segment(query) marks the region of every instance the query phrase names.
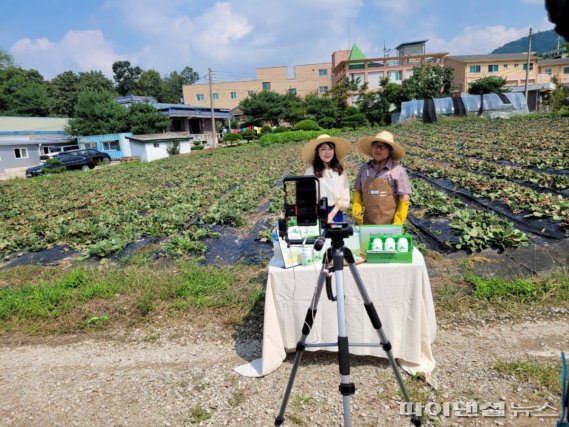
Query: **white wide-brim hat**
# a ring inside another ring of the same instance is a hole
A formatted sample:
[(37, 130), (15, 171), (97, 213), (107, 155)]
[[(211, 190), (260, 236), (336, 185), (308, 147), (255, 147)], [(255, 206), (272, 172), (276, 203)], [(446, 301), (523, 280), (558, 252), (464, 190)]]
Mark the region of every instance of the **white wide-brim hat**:
[(334, 144), (335, 156), (340, 162), (348, 154), (351, 149), (351, 144), (348, 140), (338, 137), (332, 137), (326, 134), (323, 134), (305, 144), (302, 149), (302, 158), (306, 165), (312, 165), (315, 159), (317, 147), (323, 143), (329, 142)]
[(373, 137), (360, 137), (357, 142), (359, 147), (362, 152), (371, 157), (373, 157), (372, 150), (372, 142), (382, 142), (388, 145), (392, 148), (391, 154), (391, 158), (396, 161), (400, 160), (405, 156), (405, 152), (403, 148), (398, 144), (394, 141), (394, 137), (390, 132), (386, 131), (381, 131)]

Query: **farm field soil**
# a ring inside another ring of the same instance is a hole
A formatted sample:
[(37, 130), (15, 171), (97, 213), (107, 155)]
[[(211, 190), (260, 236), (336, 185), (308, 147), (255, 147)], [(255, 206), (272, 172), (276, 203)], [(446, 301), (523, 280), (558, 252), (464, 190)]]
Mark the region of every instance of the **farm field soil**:
[[(290, 354), (281, 368), (264, 378), (247, 378), (235, 373), (234, 368), (261, 356), (262, 315), (251, 316), (239, 327), (225, 322), (222, 312), (215, 323), (205, 315), (192, 317), (191, 321), (174, 320), (153, 323), (143, 327), (85, 334), (47, 337), (0, 336), (0, 383), (2, 426), (187, 426), (191, 425), (264, 426), (273, 425), (285, 389), (293, 358)], [(469, 418), (439, 416), (424, 420), (423, 425), (510, 426), (551, 426), (555, 419), (515, 415), (510, 406), (538, 408), (546, 404), (559, 411), (558, 397), (534, 384), (497, 372), (494, 368), (496, 361), (534, 360), (558, 363), (560, 349), (567, 349), (569, 333), (569, 310), (564, 308), (543, 310), (537, 308), (512, 316), (497, 313), (481, 315), (472, 313), (438, 317), (438, 334), (433, 350), (437, 365), (435, 373), (436, 389), (403, 373), (413, 397), (422, 402), (444, 403), (485, 401), (504, 404), (506, 416)], [(325, 426), (342, 425), (342, 401), (338, 389), (339, 379), (336, 354), (319, 352), (305, 354), (299, 370), (288, 407), (285, 425)], [(354, 426), (409, 426), (409, 418), (399, 415), (399, 388), (387, 360), (366, 357), (351, 357), (351, 380), (356, 384), (356, 394), (350, 399)], [(435, 259), (431, 264), (433, 290), (450, 280), (449, 266), (458, 264)]]

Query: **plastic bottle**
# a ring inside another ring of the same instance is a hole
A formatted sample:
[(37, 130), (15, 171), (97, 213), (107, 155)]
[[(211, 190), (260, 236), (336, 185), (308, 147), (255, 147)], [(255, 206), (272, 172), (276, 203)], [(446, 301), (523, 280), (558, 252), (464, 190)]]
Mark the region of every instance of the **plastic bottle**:
[(283, 266), (284, 268), (284, 260), (281, 247), (280, 248), (280, 243), (278, 238), (278, 234), (276, 229), (273, 229), (272, 233), (273, 249), (273, 259), (276, 265)]

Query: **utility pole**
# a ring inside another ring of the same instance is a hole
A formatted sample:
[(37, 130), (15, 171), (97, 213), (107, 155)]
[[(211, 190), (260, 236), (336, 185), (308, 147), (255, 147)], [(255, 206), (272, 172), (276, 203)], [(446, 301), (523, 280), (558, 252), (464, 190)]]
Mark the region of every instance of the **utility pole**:
[(213, 137), (212, 141), (212, 145), (214, 148), (217, 147), (217, 138), (215, 124), (214, 108), (213, 103), (212, 77), (212, 72), (211, 68), (208, 68), (209, 87), (210, 103), (211, 115), (212, 137)]
[(528, 44), (528, 48), (526, 66), (525, 87), (525, 88), (524, 92), (526, 100), (526, 104), (528, 101), (528, 84), (529, 72), (530, 64), (531, 44), (532, 32), (532, 28), (530, 27), (529, 31)]

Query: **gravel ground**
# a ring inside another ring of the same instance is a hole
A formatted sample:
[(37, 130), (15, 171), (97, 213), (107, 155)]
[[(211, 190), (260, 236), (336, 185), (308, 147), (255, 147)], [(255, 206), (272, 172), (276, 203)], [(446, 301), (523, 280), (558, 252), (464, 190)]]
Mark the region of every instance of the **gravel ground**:
[[(279, 370), (263, 378), (243, 378), (232, 369), (261, 355), (261, 325), (251, 322), (237, 329), (216, 326), (164, 325), (104, 334), (42, 338), (0, 337), (0, 424), (4, 426), (173, 426), (199, 425), (232, 426), (272, 426), (278, 412), (292, 363), (291, 354)], [(558, 398), (531, 385), (497, 373), (493, 368), (495, 360), (558, 360), (560, 349), (568, 350), (569, 310), (560, 309), (550, 319), (531, 317), (517, 323), (507, 320), (489, 322), (473, 319), (439, 324), (438, 336), (433, 349), (437, 362), (436, 389), (419, 382), (410, 383), (409, 389), (424, 402), (439, 403), (485, 401), (505, 405), (505, 417), (483, 417), (479, 407), (477, 418), (438, 415), (425, 419), (423, 425), (522, 426), (552, 426), (555, 418), (514, 415), (511, 405), (536, 408), (547, 403), (551, 408), (542, 413), (556, 414), (560, 408)], [(342, 425), (342, 398), (338, 391), (339, 378), (336, 355), (328, 352), (305, 353), (299, 370), (287, 411), (285, 426), (327, 426)], [(409, 426), (409, 418), (399, 414), (399, 389), (392, 371), (386, 360), (369, 357), (351, 357), (351, 378), (357, 390), (350, 400), (353, 426)]]

